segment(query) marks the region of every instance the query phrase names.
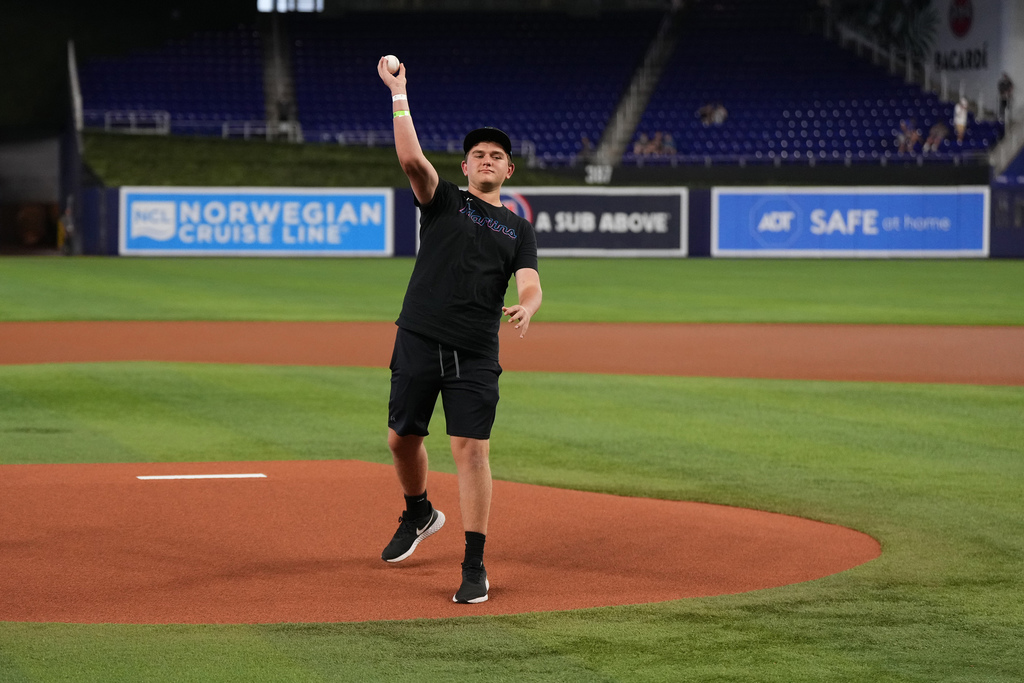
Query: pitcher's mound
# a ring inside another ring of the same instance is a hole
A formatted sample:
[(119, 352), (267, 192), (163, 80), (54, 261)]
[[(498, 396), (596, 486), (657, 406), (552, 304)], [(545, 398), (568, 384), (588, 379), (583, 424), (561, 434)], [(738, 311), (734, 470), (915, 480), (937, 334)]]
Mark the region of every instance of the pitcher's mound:
[[(402, 563), (390, 565), (378, 557), (396, 528), (402, 500), (392, 467), (355, 461), (284, 461), (251, 463), (46, 465), (0, 466), (0, 620), (93, 623), (227, 623), (332, 622), (516, 613), (653, 602), (749, 591), (820, 578), (865, 563), (881, 554), (876, 540), (846, 528), (783, 515), (714, 505), (623, 497), (496, 481), (486, 555), (491, 600), (478, 605), (455, 605), (451, 599), (459, 584), (464, 541), (455, 476), (432, 472), (428, 493), (449, 521)], [(138, 479), (146, 475), (266, 475), (205, 479)]]

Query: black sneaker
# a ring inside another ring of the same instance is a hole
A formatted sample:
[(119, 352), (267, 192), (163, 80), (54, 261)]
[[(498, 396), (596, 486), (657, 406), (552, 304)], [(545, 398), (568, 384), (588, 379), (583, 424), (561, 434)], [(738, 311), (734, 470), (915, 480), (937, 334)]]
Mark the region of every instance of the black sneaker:
[(417, 519), (411, 519), (399, 518), (400, 524), (391, 541), (382, 553), (382, 559), (389, 562), (399, 562), (410, 556), (421, 541), (440, 530), (445, 522), (445, 516), (440, 510), (432, 509), (431, 514)]
[(489, 583), (484, 565), (470, 565), (462, 563), (462, 584), (458, 591), (453, 597), (453, 601), (457, 603), (470, 604), (480, 603), (488, 600)]

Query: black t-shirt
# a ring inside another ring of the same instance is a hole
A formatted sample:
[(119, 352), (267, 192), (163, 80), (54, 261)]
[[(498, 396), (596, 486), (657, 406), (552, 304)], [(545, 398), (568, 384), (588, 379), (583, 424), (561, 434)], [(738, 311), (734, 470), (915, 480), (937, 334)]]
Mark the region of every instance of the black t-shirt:
[(397, 324), (401, 327), (430, 337), (450, 347), (491, 358), (498, 359), (498, 333), (501, 322), (501, 309), (510, 278), (519, 268), (538, 268), (536, 237), (532, 224), (502, 206), (498, 207), (482, 201), (448, 181), (441, 179), (430, 202), (421, 207), (420, 247)]

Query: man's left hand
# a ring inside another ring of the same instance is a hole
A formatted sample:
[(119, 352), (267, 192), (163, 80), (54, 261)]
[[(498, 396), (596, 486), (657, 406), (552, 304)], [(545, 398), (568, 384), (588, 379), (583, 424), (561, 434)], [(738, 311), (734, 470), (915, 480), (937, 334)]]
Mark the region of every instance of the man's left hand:
[(509, 307), (502, 307), (503, 314), (509, 316), (509, 322), (515, 323), (515, 329), (521, 330), (519, 337), (524, 338), (529, 326), (531, 315), (528, 309), (519, 304)]

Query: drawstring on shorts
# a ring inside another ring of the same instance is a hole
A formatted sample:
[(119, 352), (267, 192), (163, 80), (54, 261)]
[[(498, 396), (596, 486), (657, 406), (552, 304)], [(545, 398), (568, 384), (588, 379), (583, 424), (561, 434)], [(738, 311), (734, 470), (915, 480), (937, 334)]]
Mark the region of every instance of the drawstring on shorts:
[[(461, 379), (457, 350), (453, 349), (452, 352), (453, 352), (454, 360), (456, 371), (456, 379)], [(443, 350), (441, 345), (439, 343), (439, 358), (441, 369), (441, 377), (444, 377), (444, 371)]]

